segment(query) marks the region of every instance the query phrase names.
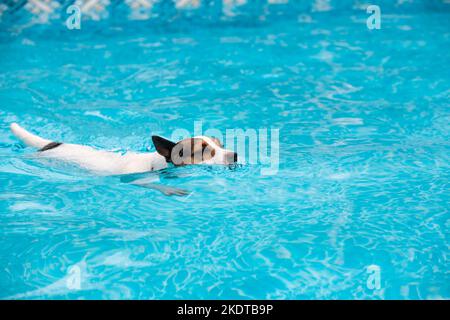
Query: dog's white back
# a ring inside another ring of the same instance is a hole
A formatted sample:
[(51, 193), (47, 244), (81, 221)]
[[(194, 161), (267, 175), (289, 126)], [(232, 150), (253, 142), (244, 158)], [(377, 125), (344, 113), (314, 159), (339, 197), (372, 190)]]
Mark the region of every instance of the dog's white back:
[[(166, 168), (168, 165), (165, 158), (156, 152), (150, 153), (137, 153), (129, 152), (125, 154), (121, 154), (113, 152), (98, 150), (88, 146), (63, 143), (54, 148), (37, 153), (36, 156), (40, 158), (55, 159), (75, 164), (85, 169), (100, 175), (115, 175), (147, 172)], [(32, 134), (21, 127), (17, 123), (12, 123), (11, 128), (14, 135), (29, 146), (40, 149), (44, 148), (53, 142)]]

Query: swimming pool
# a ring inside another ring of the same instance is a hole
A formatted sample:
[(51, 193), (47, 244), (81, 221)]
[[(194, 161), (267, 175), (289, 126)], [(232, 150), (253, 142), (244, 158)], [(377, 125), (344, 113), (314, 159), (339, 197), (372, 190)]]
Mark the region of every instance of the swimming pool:
[[(449, 87), (450, 20), (448, 6), (439, 1), (392, 4), (382, 2), (382, 29), (370, 30), (366, 27), (367, 11), (353, 7), (353, 1), (312, 1), (308, 3), (268, 5), (261, 2), (241, 6), (224, 15), (214, 6), (181, 12), (160, 2), (155, 19), (134, 20), (127, 17), (126, 5), (110, 1), (117, 6), (108, 9), (106, 18), (82, 20), (81, 30), (67, 30), (63, 15), (47, 24), (29, 24), (30, 13), (21, 8), (12, 20), (3, 15), (0, 40), (0, 298), (6, 299), (378, 299), (450, 299), (448, 251), (449, 243)], [(150, 138), (153, 133), (169, 137), (177, 128), (193, 132), (194, 122), (201, 122), (204, 129), (279, 129), (279, 166), (276, 174), (261, 175), (262, 164), (245, 164), (233, 169), (222, 167), (193, 167), (171, 168), (160, 173), (161, 183), (194, 191), (189, 197), (171, 197), (120, 182), (116, 177), (100, 177), (60, 164), (49, 165), (31, 158), (32, 150), (21, 145), (8, 130), (13, 121), (36, 133), (54, 140), (85, 144), (118, 152), (154, 150)]]

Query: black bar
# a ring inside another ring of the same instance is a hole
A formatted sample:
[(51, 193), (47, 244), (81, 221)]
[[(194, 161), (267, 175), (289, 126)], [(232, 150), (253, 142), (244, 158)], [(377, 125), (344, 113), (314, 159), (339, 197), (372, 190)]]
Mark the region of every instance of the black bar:
[(76, 316), (85, 317), (87, 310), (92, 311), (107, 312), (124, 318), (128, 320), (131, 314), (139, 313), (143, 319), (256, 319), (302, 319), (321, 317), (342, 315), (361, 319), (368, 316), (384, 318), (391, 313), (393, 308), (400, 312), (403, 318), (410, 315), (414, 316), (422, 309), (426, 308), (435, 313), (439, 313), (438, 307), (444, 313), (444, 307), (449, 308), (448, 300), (436, 301), (395, 301), (391, 300), (385, 301), (339, 301), (259, 300), (161, 300), (139, 301), (134, 300), (122, 301), (96, 301), (92, 300), (86, 301), (51, 301), (47, 300), (41, 301), (34, 300), (28, 301), (0, 301), (0, 306), (4, 312), (8, 309), (17, 317), (22, 313), (37, 312), (46, 315), (52, 310), (61, 309), (63, 313), (58, 313), (60, 319)]

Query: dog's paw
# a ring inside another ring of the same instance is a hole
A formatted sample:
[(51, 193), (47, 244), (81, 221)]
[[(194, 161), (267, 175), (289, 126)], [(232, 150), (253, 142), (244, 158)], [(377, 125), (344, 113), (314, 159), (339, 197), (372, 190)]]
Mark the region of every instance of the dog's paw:
[(165, 195), (170, 196), (176, 195), (177, 196), (186, 196), (190, 194), (190, 192), (186, 190), (175, 188), (167, 187), (163, 192)]

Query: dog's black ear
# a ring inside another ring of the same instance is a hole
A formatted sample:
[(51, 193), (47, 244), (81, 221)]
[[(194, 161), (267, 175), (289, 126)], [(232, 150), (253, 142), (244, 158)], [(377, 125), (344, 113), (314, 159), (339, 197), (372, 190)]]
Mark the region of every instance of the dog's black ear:
[(171, 160), (171, 154), (173, 147), (177, 144), (173, 142), (159, 136), (152, 136), (152, 140), (156, 149), (159, 154), (165, 157), (168, 162), (172, 161)]

